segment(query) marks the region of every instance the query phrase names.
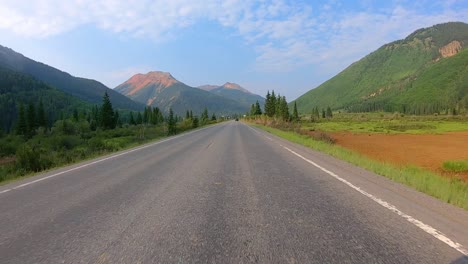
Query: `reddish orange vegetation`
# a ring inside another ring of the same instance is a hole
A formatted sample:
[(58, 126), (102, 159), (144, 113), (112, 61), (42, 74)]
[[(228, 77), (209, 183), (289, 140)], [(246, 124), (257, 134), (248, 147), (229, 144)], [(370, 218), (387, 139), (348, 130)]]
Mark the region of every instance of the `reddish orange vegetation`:
[(172, 77), (170, 73), (164, 72), (150, 72), (146, 74), (137, 74), (128, 80), (125, 84), (129, 84), (132, 88), (132, 90), (126, 95), (131, 95), (137, 92), (148, 85), (153, 83), (160, 84), (165, 87), (171, 86), (172, 85), (178, 82), (177, 80)]
[[(444, 175), (452, 176), (456, 173), (449, 173), (442, 170), (442, 162), (449, 160), (455, 160), (468, 159), (468, 132), (453, 132), (440, 135), (430, 134), (419, 135), (399, 134), (392, 135), (390, 134), (356, 134), (344, 132), (340, 133), (333, 133), (332, 137), (336, 139), (337, 144), (349, 149), (356, 151), (374, 159), (387, 162), (398, 165), (416, 165)], [(458, 176), (468, 181), (468, 173), (457, 173)]]

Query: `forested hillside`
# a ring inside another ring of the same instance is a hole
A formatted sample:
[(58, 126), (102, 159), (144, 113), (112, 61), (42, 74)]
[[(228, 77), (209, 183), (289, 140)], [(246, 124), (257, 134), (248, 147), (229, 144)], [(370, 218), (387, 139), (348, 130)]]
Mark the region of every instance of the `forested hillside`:
[[(0, 67), (0, 112), (2, 113), (1, 122), (1, 129), (5, 132), (9, 132), (15, 128), (16, 122), (19, 114), (18, 112), (21, 107), (27, 112), (30, 107), (34, 109), (32, 118), (37, 121), (44, 117), (47, 126), (51, 126), (54, 120), (58, 119), (62, 115), (68, 116), (75, 111), (83, 112), (86, 109), (90, 109), (92, 106), (79, 99), (65, 93), (42, 82), (37, 80), (31, 76)], [(36, 118), (40, 111), (44, 115), (40, 118)]]
[(342, 110), (354, 112), (367, 111), (397, 111), (405, 113), (428, 114), (444, 111), (465, 111), (467, 107), (468, 84), (467, 57), (466, 47), (468, 46), (468, 25), (460, 22), (452, 22), (418, 30), (404, 39), (387, 44), (350, 66), (334, 77), (316, 88), (311, 90), (296, 100), (300, 113), (310, 113), (315, 108), (323, 109), (330, 107), (335, 110)]
[(139, 110), (143, 110), (144, 106), (110, 89), (103, 84), (97, 81), (85, 78), (75, 77), (67, 73), (47, 65), (28, 58), (6, 47), (0, 46), (0, 66), (11, 70), (32, 76), (36, 79), (40, 80), (49, 85), (92, 104), (101, 103), (102, 95), (106, 92), (108, 93), (111, 101), (117, 109)]

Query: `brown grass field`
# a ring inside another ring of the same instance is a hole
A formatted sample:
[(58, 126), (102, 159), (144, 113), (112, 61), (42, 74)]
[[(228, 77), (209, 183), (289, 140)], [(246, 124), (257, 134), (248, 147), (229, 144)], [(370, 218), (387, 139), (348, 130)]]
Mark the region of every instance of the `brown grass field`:
[(449, 160), (460, 160), (468, 158), (468, 130), (461, 132), (450, 132), (442, 134), (424, 134), (420, 135), (404, 134), (370, 134), (343, 132), (330, 133), (331, 137), (336, 139), (336, 144), (363, 154), (373, 159), (386, 162), (397, 165), (414, 165), (420, 167), (425, 168), (443, 175), (453, 177), (459, 177), (468, 182), (468, 172), (459, 173), (447, 172), (442, 169), (442, 162)]

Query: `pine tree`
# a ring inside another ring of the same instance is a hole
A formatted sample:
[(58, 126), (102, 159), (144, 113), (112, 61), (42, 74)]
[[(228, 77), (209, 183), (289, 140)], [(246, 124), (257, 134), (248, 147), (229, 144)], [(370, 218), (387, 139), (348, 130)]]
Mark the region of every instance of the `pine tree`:
[(107, 129), (111, 129), (115, 128), (115, 122), (114, 111), (108, 95), (106, 91), (103, 97), (103, 102), (100, 113), (101, 121), (100, 119), (100, 124), (101, 128), (105, 130)]
[(47, 128), (47, 120), (46, 115), (43, 104), (42, 99), (42, 97), (39, 102), (37, 114), (38, 126), (41, 127)]
[(176, 134), (176, 119), (174, 118), (174, 114), (172, 108), (170, 108), (169, 111), (169, 115), (167, 121), (168, 131), (168, 135), (172, 135)]
[(324, 109), (322, 109), (322, 118), (326, 118), (326, 114)]
[(188, 110), (186, 111), (186, 115), (185, 119), (189, 119), (190, 118), (190, 114)]
[(194, 118), (192, 110), (190, 110), (190, 119), (193, 119)]
[(299, 117), (297, 108), (296, 101), (294, 101), (293, 116), (293, 120), (295, 121), (299, 121)]
[(129, 121), (130, 125), (136, 125), (136, 122), (134, 118), (133, 112), (130, 112), (130, 120)]
[(27, 133), (26, 115), (25, 114), (24, 106), (22, 103), (19, 105), (18, 118), (16, 129), (16, 133), (19, 135), (26, 135)]
[(209, 117), (207, 108), (205, 107), (203, 112), (201, 116), (201, 119), (204, 124), (208, 119)]
[(275, 100), (275, 116), (281, 118), (283, 117), (282, 106), (282, 98), (280, 94), (279, 93)]
[(283, 96), (279, 98), (281, 99), (277, 101), (279, 101), (281, 117), (284, 121), (288, 121), (289, 119), (289, 110), (285, 95)]
[(254, 116), (256, 112), (255, 105), (256, 104), (251, 104), (250, 115), (250, 116)]
[(149, 107), (145, 107), (143, 115), (142, 123), (146, 124), (149, 123), (149, 116), (151, 112), (151, 107), (147, 106)]
[(213, 112), (211, 119), (211, 121), (216, 121), (217, 119), (215, 114)]
[(272, 91), (269, 102), (269, 113), (266, 114), (270, 117), (274, 117), (273, 116), (277, 115), (277, 98), (273, 89)]
[(36, 115), (35, 108), (33, 103), (28, 104), (28, 108), (26, 118), (26, 124), (27, 130), (26, 132), (28, 137), (32, 137), (34, 134), (37, 127), (36, 122)]
[(199, 120), (197, 116), (194, 117), (190, 119), (192, 119), (192, 128), (197, 128), (199, 125)]
[(320, 114), (318, 106), (316, 107), (315, 108), (315, 115), (318, 120), (320, 118)]
[(160, 123), (162, 118), (160, 117), (161, 113), (158, 107), (154, 107), (156, 108), (153, 108), (151, 118), (151, 124), (156, 125)]
[(139, 112), (137, 113), (136, 124), (139, 125), (143, 123), (143, 120), (141, 112)]
[(122, 121), (121, 123), (119, 112), (116, 110), (115, 109), (114, 116), (114, 120), (115, 118), (114, 122), (116, 126), (121, 127), (122, 125)]
[(79, 117), (78, 110), (75, 108), (73, 111), (73, 119), (76, 123), (79, 119)]
[(269, 91), (267, 91), (264, 107), (264, 113), (269, 116), (270, 116), (271, 108), (271, 96)]
[(260, 105), (258, 100), (257, 99), (255, 106), (255, 115), (261, 115), (262, 113)]
[(332, 118), (333, 116), (332, 111), (330, 107), (327, 107), (326, 113), (326, 117), (328, 118)]

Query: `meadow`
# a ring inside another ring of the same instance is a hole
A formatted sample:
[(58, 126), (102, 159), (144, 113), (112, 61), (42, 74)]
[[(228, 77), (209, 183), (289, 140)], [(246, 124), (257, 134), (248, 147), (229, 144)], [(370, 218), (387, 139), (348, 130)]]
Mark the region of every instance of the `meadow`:
[(457, 116), (447, 115), (435, 115), (423, 116), (405, 115), (397, 113), (335, 113), (331, 119), (321, 119), (317, 121), (313, 121), (307, 116), (302, 116), (302, 120), (299, 125), (304, 129), (328, 132), (341, 132), (364, 133), (408, 134), (432, 134), (462, 131), (468, 131), (468, 116), (456, 115)]
[(302, 115), (300, 122), (284, 123), (262, 116), (249, 120), (260, 128), (291, 141), (323, 152), (404, 184), (444, 201), (463, 208), (468, 209), (468, 173), (467, 169), (468, 149), (468, 116), (439, 115), (425, 116), (407, 116), (395, 113), (368, 113), (364, 114), (350, 113), (337, 113), (331, 118), (322, 118), (314, 120)]

